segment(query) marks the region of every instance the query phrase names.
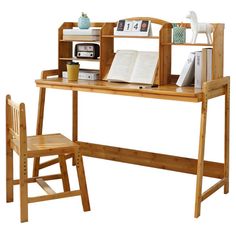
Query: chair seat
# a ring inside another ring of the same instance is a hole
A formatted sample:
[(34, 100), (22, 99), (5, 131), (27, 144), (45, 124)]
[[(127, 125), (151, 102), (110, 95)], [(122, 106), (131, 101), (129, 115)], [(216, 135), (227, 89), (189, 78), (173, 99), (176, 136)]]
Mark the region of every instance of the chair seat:
[(78, 148), (78, 144), (75, 143), (70, 140), (61, 134), (47, 134), (49, 135), (45, 135), (29, 136), (27, 138), (28, 156), (34, 156), (36, 151), (37, 155), (48, 155), (49, 153), (54, 154), (70, 152), (75, 148)]
[[(46, 135), (28, 136), (27, 139), (27, 156), (30, 157), (40, 156), (49, 155), (54, 155), (62, 153), (67, 153), (73, 152), (73, 148), (78, 148), (78, 144), (75, 143), (70, 140), (61, 134), (48, 134)], [(15, 141), (13, 141), (14, 146), (16, 147), (18, 146), (15, 139)]]

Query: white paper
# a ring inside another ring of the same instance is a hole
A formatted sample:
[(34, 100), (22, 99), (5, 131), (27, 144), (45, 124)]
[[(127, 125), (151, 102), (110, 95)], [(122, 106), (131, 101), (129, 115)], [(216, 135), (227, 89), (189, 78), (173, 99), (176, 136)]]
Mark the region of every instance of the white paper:
[(147, 84), (153, 84), (155, 74), (156, 70), (156, 66), (158, 61), (158, 52), (151, 52), (139, 51), (137, 54), (136, 60), (130, 82), (134, 83)]
[(136, 57), (137, 52), (133, 50), (118, 50), (114, 58), (110, 69), (108, 75), (107, 79), (110, 80), (114, 81), (118, 81), (129, 82), (134, 65)]
[(154, 76), (155, 76), (156, 68), (158, 60), (158, 52), (135, 51), (133, 50), (121, 50), (116, 53), (116, 54), (110, 69), (107, 79), (110, 81), (118, 81), (135, 83), (146, 84), (153, 84)]

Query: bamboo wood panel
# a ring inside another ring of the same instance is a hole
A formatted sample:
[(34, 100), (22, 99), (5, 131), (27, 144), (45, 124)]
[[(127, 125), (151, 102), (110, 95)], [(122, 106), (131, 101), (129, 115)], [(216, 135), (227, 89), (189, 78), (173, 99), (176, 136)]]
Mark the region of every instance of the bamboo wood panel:
[[(44, 180), (53, 180), (60, 179), (62, 178), (62, 174), (52, 174), (54, 175), (50, 175), (40, 176), (40, 178), (42, 178)], [(38, 176), (36, 177), (32, 177), (27, 179), (27, 183), (35, 183), (37, 178), (39, 178)], [(18, 185), (19, 183), (19, 179), (14, 179), (13, 182), (14, 185)]]
[(28, 203), (40, 202), (41, 201), (53, 200), (67, 197), (71, 197), (81, 195), (81, 191), (79, 190), (74, 190), (74, 191), (58, 193), (50, 195), (45, 195), (34, 197), (29, 197), (28, 199)]
[[(123, 162), (128, 163), (135, 164), (152, 167), (169, 170), (186, 173), (192, 174), (196, 174), (197, 170), (197, 160), (193, 159), (175, 156), (155, 153), (128, 149), (110, 146), (96, 144), (90, 143), (79, 142), (81, 154), (85, 156), (100, 158), (103, 159)], [(221, 163), (206, 161), (204, 161), (204, 176), (212, 177), (217, 178), (224, 178), (224, 165)]]
[(213, 39), (213, 43), (212, 62), (212, 74), (213, 80), (219, 79), (223, 77), (224, 51), (224, 24), (215, 24), (214, 26)]
[(140, 89), (140, 85), (135, 84), (117, 83), (113, 83), (105, 81), (88, 81), (84, 80), (72, 81), (72, 82), (62, 78), (52, 78), (44, 80), (36, 80), (37, 87), (44, 88), (50, 88), (70, 90), (78, 91), (95, 92), (112, 94), (132, 96), (145, 97), (164, 99), (176, 100), (193, 102), (197, 102), (201, 101), (202, 93), (202, 89), (195, 89), (192, 87), (178, 87), (175, 85), (171, 84), (159, 86), (160, 87), (146, 88), (144, 87)]
[(202, 197), (201, 201), (203, 201), (210, 196), (219, 189), (223, 186), (224, 186), (225, 182), (225, 179), (222, 179), (219, 181), (211, 187), (205, 191), (202, 195)]

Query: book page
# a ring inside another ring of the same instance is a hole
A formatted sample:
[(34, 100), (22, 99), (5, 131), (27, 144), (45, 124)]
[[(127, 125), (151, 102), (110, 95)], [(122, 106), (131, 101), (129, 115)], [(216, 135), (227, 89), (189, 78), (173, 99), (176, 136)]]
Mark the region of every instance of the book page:
[(130, 82), (134, 83), (147, 84), (153, 84), (157, 65), (158, 61), (158, 52), (139, 51), (136, 58), (136, 62), (134, 66), (133, 73), (132, 73)]
[(114, 58), (110, 69), (107, 78), (110, 82), (111, 81), (130, 82), (130, 79), (133, 68), (135, 63), (137, 52), (138, 51), (130, 50), (118, 50)]

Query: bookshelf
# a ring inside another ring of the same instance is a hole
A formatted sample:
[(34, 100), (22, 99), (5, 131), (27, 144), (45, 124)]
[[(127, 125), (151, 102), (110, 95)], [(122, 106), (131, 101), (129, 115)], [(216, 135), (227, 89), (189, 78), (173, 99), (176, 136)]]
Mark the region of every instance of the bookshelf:
[[(90, 81), (84, 80), (72, 81), (62, 78), (62, 71), (66, 71), (66, 65), (67, 61), (76, 60), (73, 56), (73, 40), (62, 40), (63, 29), (71, 28), (78, 23), (68, 22), (63, 23), (58, 32), (58, 69), (43, 71), (40, 79), (36, 81), (36, 86), (39, 87), (39, 100), (37, 126), (36, 135), (42, 134), (46, 89), (55, 89), (72, 91), (72, 140), (79, 144), (82, 155), (127, 163), (135, 164), (196, 175), (196, 186), (194, 216), (195, 218), (200, 217), (201, 203), (219, 189), (223, 186), (225, 195), (229, 192), (229, 139), (230, 113), (230, 76), (223, 76), (224, 48), (224, 24), (214, 24), (213, 39), (213, 44), (198, 43), (194, 44), (187, 43), (183, 44), (176, 44), (172, 43), (172, 24), (159, 19), (147, 17), (134, 17), (127, 20), (150, 20), (152, 23), (160, 26), (159, 35), (141, 37), (135, 36), (114, 36), (114, 29), (117, 23), (111, 22), (98, 23), (96, 22), (91, 25), (101, 27), (100, 42), (100, 58), (97, 60), (100, 64), (100, 79), (96, 81)], [(134, 150), (118, 147), (81, 142), (78, 137), (78, 91), (87, 92), (105, 93), (109, 94), (161, 99), (190, 102), (197, 102), (201, 103), (199, 144), (197, 158), (191, 158), (176, 156), (167, 154), (146, 152), (138, 150)], [(158, 68), (155, 77), (155, 83), (158, 87), (140, 89), (140, 85), (131, 84), (106, 82), (106, 77), (112, 63), (115, 54), (114, 49), (114, 40), (117, 38), (130, 38), (139, 39), (156, 40), (157, 48), (159, 44), (159, 57)], [(178, 55), (172, 55), (172, 47), (189, 47), (191, 46), (206, 47), (212, 47), (212, 80), (204, 83), (202, 89), (196, 89), (193, 87), (178, 87), (175, 85), (178, 75), (171, 74), (172, 58), (178, 58)], [(225, 129), (224, 138), (224, 153), (223, 162), (206, 161), (204, 156), (208, 107), (208, 100), (220, 96), (224, 96), (225, 100), (224, 118), (224, 125)], [(202, 191), (203, 176), (217, 178), (218, 182), (205, 191)], [(35, 158), (34, 165), (34, 173), (38, 173), (42, 166), (39, 158)], [(56, 162), (56, 161), (43, 163), (44, 167)], [(189, 29), (190, 25), (186, 23), (185, 27)]]
[[(100, 42), (100, 59), (80, 59), (72, 57), (73, 51), (73, 42), (86, 42), (83, 40), (63, 40), (63, 30), (77, 26), (77, 23), (71, 22), (66, 22), (59, 28), (58, 43), (58, 56), (59, 54), (58, 62), (59, 76), (62, 77), (62, 71), (66, 71), (66, 63), (71, 60), (82, 61), (96, 61), (100, 62), (99, 71), (100, 69), (100, 79), (105, 80), (113, 60), (115, 54), (114, 49), (114, 40), (117, 38), (127, 38), (138, 39), (157, 40), (157, 45), (159, 45), (159, 60), (157, 74), (156, 72), (154, 83), (160, 85), (175, 84), (178, 77), (178, 75), (171, 74), (172, 47), (186, 47), (190, 46), (203, 47), (210, 47), (213, 49), (212, 70), (213, 80), (218, 79), (223, 77), (223, 73), (224, 33), (224, 24), (213, 24), (214, 28), (213, 37), (213, 44), (199, 43), (193, 44), (189, 43), (179, 44), (172, 43), (172, 24), (162, 20), (154, 18), (140, 17), (135, 18), (129, 18), (126, 20), (150, 20), (152, 24), (161, 25), (159, 35), (149, 36), (118, 36), (114, 35), (114, 28), (116, 27), (116, 23), (112, 22), (104, 22), (106, 23), (93, 22), (90, 26), (101, 27), (101, 33), (99, 41), (90, 40), (89, 42)], [(184, 22), (184, 26), (188, 29), (190, 29), (190, 24)]]
[[(63, 37), (63, 29), (70, 29), (77, 26), (79, 24), (72, 22), (64, 22), (60, 27), (58, 30), (58, 62), (59, 76), (62, 77), (62, 72), (65, 71), (66, 71), (66, 66), (67, 62), (72, 61), (79, 61), (96, 62), (100, 63), (100, 58), (96, 59), (91, 58), (75, 58), (73, 55), (74, 50), (73, 43), (76, 42), (93, 42), (100, 43), (100, 40), (86, 40), (82, 39), (80, 40), (79, 38), (75, 40), (64, 40)], [(104, 23), (101, 23), (97, 22), (95, 23), (91, 23), (91, 26), (94, 27), (102, 27)]]
[[(116, 27), (116, 23), (112, 22), (98, 23), (100, 22), (94, 22), (90, 25), (96, 27), (101, 27), (101, 33), (99, 41), (90, 40), (89, 42), (100, 42), (100, 68), (99, 66), (100, 72), (100, 80), (106, 80), (106, 77), (112, 63), (115, 54), (114, 49), (114, 39), (119, 38), (147, 39), (150, 40), (157, 40), (157, 44), (158, 46), (159, 35), (151, 36), (118, 36), (114, 35), (114, 28)], [(71, 60), (79, 60), (81, 59), (76, 59), (72, 57), (73, 51), (73, 42), (84, 42), (84, 40), (63, 40), (63, 29), (69, 29), (78, 25), (74, 22), (64, 22), (59, 29), (58, 38), (58, 62), (59, 76), (62, 77), (62, 71), (66, 71), (66, 63)], [(159, 19), (151, 18), (140, 17), (138, 18), (127, 18), (130, 20), (138, 19), (139, 20), (151, 20), (151, 24), (166, 24), (167, 22)], [(158, 81), (158, 77), (156, 74), (155, 83), (159, 85)], [(92, 59), (88, 59), (88, 61), (92, 61)]]
[[(185, 47), (191, 46), (202, 47), (212, 47), (212, 80), (223, 78), (223, 70), (224, 38), (224, 24), (213, 24), (214, 29), (213, 34), (213, 44), (199, 43), (192, 44), (190, 43), (178, 44), (172, 43), (172, 24), (168, 23), (161, 28), (160, 33), (160, 52), (159, 57), (161, 58), (160, 63), (160, 77), (159, 84), (172, 84), (176, 82), (177, 76), (171, 74), (171, 52), (173, 46), (180, 47), (178, 46)], [(184, 26), (188, 29), (190, 29), (190, 24), (185, 23)]]
[[(157, 44), (157, 52), (158, 50), (158, 41), (160, 41), (160, 37), (156, 31), (156, 35), (152, 36), (129, 36), (125, 35), (123, 36), (119, 35), (114, 35), (114, 31), (116, 26), (116, 23), (112, 23), (106, 22), (108, 23), (105, 23), (102, 29), (101, 40), (101, 69), (100, 71), (102, 80), (106, 80), (106, 77), (112, 63), (115, 54), (114, 49), (114, 40), (117, 38), (121, 38), (125, 39), (129, 38), (134, 39), (139, 39), (156, 40)], [(125, 20), (150, 20), (152, 25), (161, 26), (162, 26), (168, 22), (156, 18), (142, 17), (136, 17), (134, 18), (128, 18)], [(157, 70), (154, 81), (155, 84), (161, 84), (160, 81), (159, 71)], [(110, 53), (103, 53), (107, 51), (108, 49)]]

